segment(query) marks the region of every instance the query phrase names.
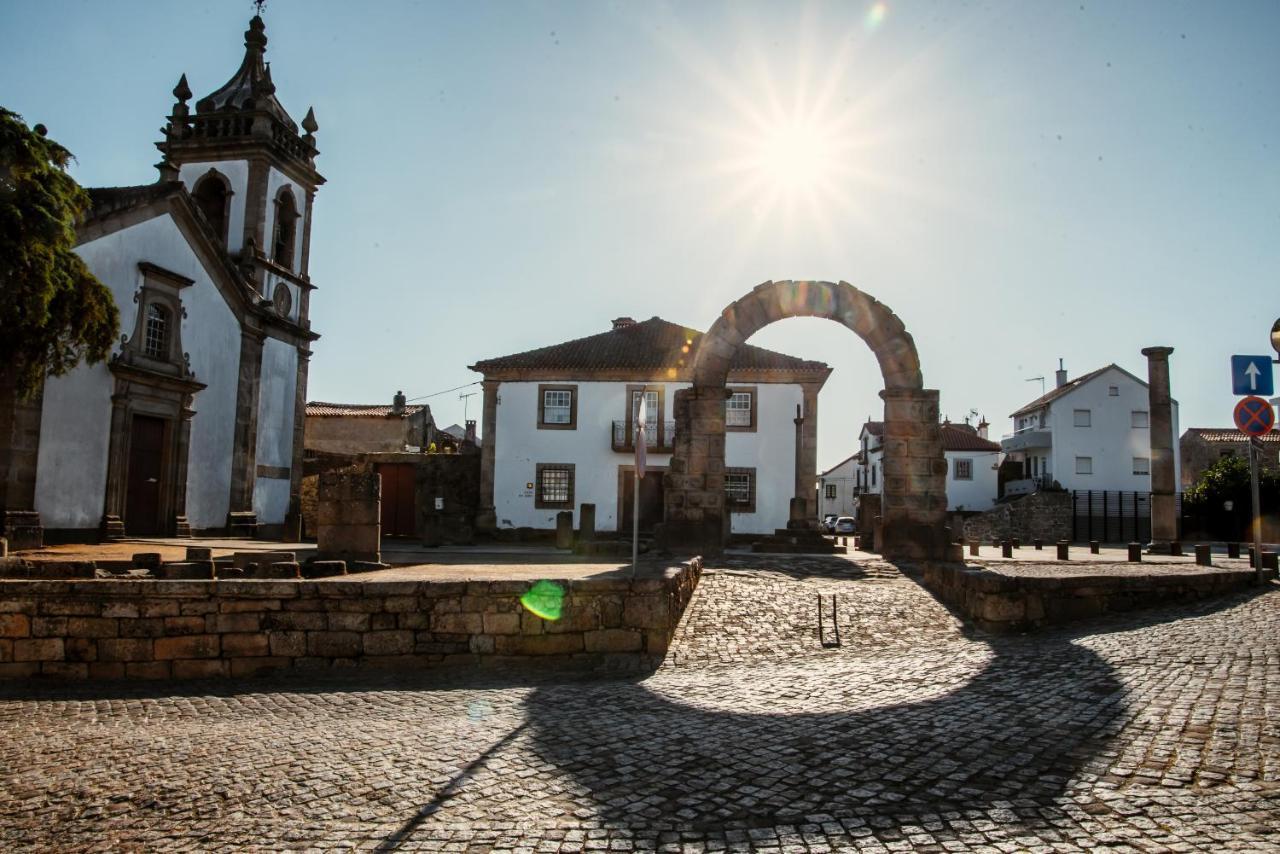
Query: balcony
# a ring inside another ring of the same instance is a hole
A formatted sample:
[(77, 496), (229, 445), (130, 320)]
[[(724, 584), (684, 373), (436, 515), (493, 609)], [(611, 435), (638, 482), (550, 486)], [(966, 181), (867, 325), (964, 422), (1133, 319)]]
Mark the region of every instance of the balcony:
[(1050, 430), (1042, 428), (1030, 428), (1011, 434), (1005, 435), (1001, 440), (1001, 449), (1006, 453), (1026, 450), (1032, 448), (1047, 448), (1052, 447), (1052, 434)]
[[(673, 449), (675, 430), (675, 424), (672, 420), (661, 424), (662, 429), (660, 432), (658, 422), (652, 422), (646, 425), (646, 447), (648, 452), (655, 453), (670, 453)], [(612, 421), (612, 450), (619, 452), (634, 452), (634, 441), (626, 421)]]

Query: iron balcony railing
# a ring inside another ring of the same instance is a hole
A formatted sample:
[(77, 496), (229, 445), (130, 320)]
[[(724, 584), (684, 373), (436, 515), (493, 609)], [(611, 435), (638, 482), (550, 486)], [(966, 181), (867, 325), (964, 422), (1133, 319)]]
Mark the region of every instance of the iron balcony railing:
[[(672, 420), (664, 423), (652, 422), (645, 425), (647, 451), (660, 453), (669, 452), (673, 449), (675, 430), (675, 424)], [(612, 449), (619, 452), (634, 452), (634, 438), (627, 421), (612, 421)]]

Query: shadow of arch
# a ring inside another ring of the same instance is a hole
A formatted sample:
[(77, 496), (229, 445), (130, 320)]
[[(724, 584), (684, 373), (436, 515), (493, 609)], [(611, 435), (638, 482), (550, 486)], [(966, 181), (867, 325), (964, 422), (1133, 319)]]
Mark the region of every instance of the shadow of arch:
[[(924, 388), (917, 350), (902, 321), (885, 305), (845, 281), (766, 281), (724, 309), (699, 344), (693, 368), (693, 387), (675, 394), (676, 439), (664, 486), (663, 545), (670, 550), (718, 554), (728, 539), (729, 519), (724, 496), (725, 446), (725, 382), (735, 354), (751, 335), (775, 321), (792, 317), (821, 317), (840, 323), (858, 335), (874, 353), (884, 380), (885, 413), (881, 552), (890, 558), (943, 558), (945, 553), (946, 469), (938, 420), (938, 391)], [(816, 507), (803, 473), (816, 469), (816, 425), (811, 424), (800, 449), (795, 498), (807, 519), (816, 519)], [(812, 413), (816, 407), (816, 391), (806, 393), (805, 410)]]
[[(1125, 717), (1124, 695), (1111, 666), (1095, 654), (1064, 636), (1050, 645), (1025, 639), (996, 639), (988, 642), (992, 657), (976, 674), (947, 693), (921, 700), (845, 712), (781, 714), (723, 711), (671, 700), (641, 683), (539, 687), (527, 701), (529, 729), (539, 759), (553, 764), (582, 787), (605, 822), (630, 827), (689, 825), (701, 828), (805, 823), (805, 816), (891, 813), (897, 816), (925, 816), (948, 810), (989, 809), (995, 802), (1032, 799), (1041, 803), (1063, 795), (1067, 781), (1113, 737)], [(800, 686), (811, 692), (824, 686)]]

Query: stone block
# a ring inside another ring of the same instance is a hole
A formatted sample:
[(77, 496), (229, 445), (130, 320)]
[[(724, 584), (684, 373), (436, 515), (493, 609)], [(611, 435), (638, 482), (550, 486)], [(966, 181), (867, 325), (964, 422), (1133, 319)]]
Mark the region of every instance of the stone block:
[(482, 631), (488, 635), (511, 635), (520, 633), (520, 613), (484, 613), (482, 617)]
[(389, 613), (375, 613), (370, 616), (370, 631), (382, 631), (395, 629), (397, 626), (397, 615)]
[(63, 638), (40, 638), (38, 639), (19, 639), (14, 641), (13, 652), (13, 660), (17, 662), (38, 661), (61, 661), (65, 659), (65, 646)]
[(269, 634), (258, 632), (236, 632), (222, 635), (221, 642), (222, 657), (229, 658), (263, 656), (267, 655), (269, 651)]
[(193, 561), (189, 562), (176, 562), (164, 564), (154, 571), (157, 577), (164, 580), (211, 580), (215, 578), (214, 565), (211, 561)]
[(583, 637), (585, 652), (635, 652), (641, 650), (644, 638), (641, 632), (624, 629), (604, 629), (586, 632)]
[(125, 664), (118, 662), (99, 662), (90, 663), (88, 667), (89, 678), (96, 680), (123, 679), (125, 675)]
[(0, 664), (0, 680), (19, 679), (30, 678), (39, 672), (41, 666), (39, 662), (30, 661), (32, 662), (20, 662), (4, 663)]
[(206, 547), (188, 546), (186, 549), (186, 561), (204, 561), (213, 560), (213, 552), (212, 548)]
[(272, 599), (252, 599), (248, 600), (220, 601), (218, 609), (222, 614), (241, 613), (257, 613), (281, 610), (282, 604), (280, 600)]
[(18, 613), (5, 613), (0, 615), (0, 638), (24, 638), (31, 636), (31, 620), (27, 615)]
[(407, 630), (392, 630), (388, 631), (372, 631), (363, 635), (363, 652), (367, 655), (399, 655), (412, 653), (415, 643), (414, 632)]
[(0, 639), (0, 663), (5, 663), (12, 662), (13, 658), (13, 645), (14, 641), (10, 639)]
[(39, 610), (42, 615), (55, 616), (97, 616), (101, 610), (101, 604), (95, 602), (46, 600), (39, 603)]
[(146, 618), (175, 616), (179, 615), (179, 602), (170, 600), (145, 600), (139, 603), (139, 616)]
[(269, 652), (274, 656), (300, 657), (306, 654), (306, 633), (302, 631), (272, 631), (267, 633), (269, 640)]
[[(209, 628), (208, 621), (205, 616), (191, 615), (144, 621), (131, 621), (135, 623), (159, 623), (162, 631), (154, 632), (144, 632), (139, 635), (157, 637), (164, 635), (196, 635), (206, 633)], [(129, 627), (132, 628), (141, 628), (141, 626)]]
[(88, 679), (89, 665), (85, 663), (61, 662), (46, 661), (41, 663), (41, 675), (49, 678), (75, 680)]
[(340, 576), (348, 574), (346, 562), (341, 560), (320, 560), (301, 565), (301, 573), (303, 577), (308, 579)]
[(482, 614), (477, 613), (458, 613), (454, 614), (439, 614), (433, 619), (431, 627), (435, 632), (461, 634), (480, 634), (483, 630)]
[(65, 660), (73, 662), (92, 662), (98, 659), (97, 641), (91, 638), (66, 638), (65, 643)]
[(397, 614), (397, 627), (405, 629), (424, 629), (429, 628), (431, 621), (430, 615), (424, 612), (413, 612), (409, 613), (401, 613)]
[(668, 629), (671, 625), (671, 617), (668, 602), (665, 596), (655, 595), (630, 595), (624, 600), (623, 623), (626, 627), (648, 629)]
[(104, 638), (117, 637), (119, 633), (118, 621), (114, 619), (97, 617), (69, 617), (67, 621), (67, 634), (72, 637), (89, 638)]
[(278, 671), (289, 667), (291, 661), (287, 658), (277, 657), (259, 657), (255, 658), (241, 658), (233, 659), (228, 662), (231, 676), (236, 677), (254, 676)]
[(171, 678), (171, 661), (146, 661), (144, 662), (130, 662), (125, 664), (125, 676), (130, 679), (159, 680)]
[(216, 658), (220, 653), (220, 638), (215, 634), (157, 638), (154, 642), (154, 658), (158, 660), (183, 659)]
[(261, 628), (276, 631), (313, 631), (326, 629), (328, 624), (326, 613), (317, 611), (286, 611), (263, 614)]
[(106, 618), (138, 618), (140, 615), (140, 607), (138, 603), (134, 602), (107, 602), (103, 604), (101, 612), (102, 616)]
[(370, 613), (329, 612), (327, 627), (330, 631), (346, 631), (362, 632), (370, 630)]
[(363, 647), (362, 636), (359, 632), (349, 631), (325, 631), (309, 633), (307, 640), (307, 653), (312, 656), (333, 658), (338, 657), (355, 657), (361, 654)]
[(113, 639), (102, 639), (97, 642), (99, 660), (110, 662), (127, 662), (150, 661), (153, 657), (153, 641), (149, 638), (117, 638)]
[(229, 673), (228, 661), (213, 659), (205, 660), (177, 660), (172, 663), (172, 678), (179, 679), (196, 679), (225, 677)]
[(149, 571), (154, 575), (163, 563), (161, 553), (147, 553), (136, 553), (132, 555), (132, 566), (137, 569), (141, 569)]
[(495, 650), (498, 654), (509, 655), (562, 655), (583, 652), (583, 636), (579, 634), (561, 634), (559, 635), (528, 635), (500, 636), (495, 638)]
[(214, 620), (215, 624), (213, 631), (220, 633), (233, 633), (256, 632), (262, 628), (262, 613), (223, 613), (215, 615), (210, 615)]

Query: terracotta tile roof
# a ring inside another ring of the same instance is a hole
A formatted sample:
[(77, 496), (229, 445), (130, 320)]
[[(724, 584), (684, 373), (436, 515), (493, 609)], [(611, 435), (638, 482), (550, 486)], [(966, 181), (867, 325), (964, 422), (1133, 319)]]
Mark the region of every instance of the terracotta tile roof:
[(854, 461), (860, 463), (862, 462), (862, 453), (860, 449), (859, 451), (836, 464), (825, 471), (820, 473), (818, 477), (824, 477), (849, 462)]
[[(534, 371), (551, 374), (557, 371), (616, 369), (654, 372), (672, 368), (682, 373), (692, 366), (703, 333), (654, 317), (647, 320), (567, 342), (511, 355), (478, 361), (470, 369), (486, 374), (512, 370)], [(738, 348), (729, 370), (800, 371), (822, 374), (831, 371), (825, 363), (801, 359), (746, 344)]]
[[(307, 402), (305, 416), (312, 417), (389, 417), (393, 416), (391, 404), (380, 404), (368, 405), (320, 402)], [(419, 404), (405, 405), (403, 417), (413, 416), (421, 412), (427, 406)]]
[[(1215, 443), (1238, 443), (1243, 444), (1247, 442), (1249, 437), (1238, 429), (1230, 428), (1189, 428), (1183, 433), (1183, 438), (1193, 435), (1208, 442)], [(1280, 443), (1280, 432), (1273, 430), (1262, 437), (1262, 442), (1273, 443)]]
[(1112, 363), (1068, 381), (1063, 386), (1055, 388), (1012, 413), (1010, 417), (1014, 417), (1045, 406), (1093, 379), (1110, 368), (1122, 369)]
[(997, 452), (1001, 450), (1000, 444), (980, 437), (972, 427), (945, 424), (941, 427), (943, 451), (972, 451)]
[(863, 429), (871, 435), (879, 437), (882, 437), (884, 432), (884, 422), (880, 421), (866, 421), (863, 426)]

